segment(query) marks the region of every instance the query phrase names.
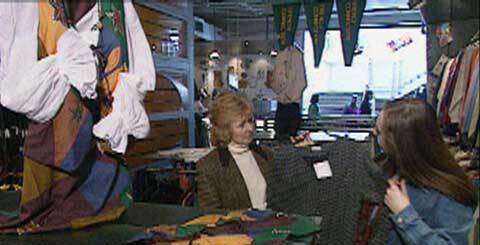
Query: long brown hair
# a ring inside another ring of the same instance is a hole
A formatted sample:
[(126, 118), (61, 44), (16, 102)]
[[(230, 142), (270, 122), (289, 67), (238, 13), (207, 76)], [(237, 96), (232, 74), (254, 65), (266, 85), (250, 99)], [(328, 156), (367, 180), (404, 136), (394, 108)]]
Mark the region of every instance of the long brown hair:
[(397, 174), (413, 183), (420, 188), (428, 188), (436, 190), (468, 206), (475, 206), (475, 197), (473, 184), (461, 168), (456, 163), (452, 155), (449, 151), (441, 136), (439, 124), (435, 112), (431, 106), (423, 101), (415, 99), (406, 99), (387, 103), (384, 108), (383, 113), (383, 124), (381, 127), (381, 135), (385, 150), (389, 160), (389, 164), (393, 164)]

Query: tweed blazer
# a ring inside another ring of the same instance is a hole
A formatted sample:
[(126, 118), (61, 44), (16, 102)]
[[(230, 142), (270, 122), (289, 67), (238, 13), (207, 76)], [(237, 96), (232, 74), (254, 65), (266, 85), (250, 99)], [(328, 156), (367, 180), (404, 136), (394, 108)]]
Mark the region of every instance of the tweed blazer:
[[(197, 177), (197, 189), (199, 204), (202, 207), (229, 209), (235, 210), (238, 209), (247, 209), (252, 207), (252, 205), (246, 184), (240, 171), (233, 157), (228, 149), (224, 148), (214, 150), (198, 161), (196, 165), (198, 174)], [(270, 153), (266, 148), (254, 147), (251, 151), (267, 184), (267, 194), (272, 168), (272, 158)]]

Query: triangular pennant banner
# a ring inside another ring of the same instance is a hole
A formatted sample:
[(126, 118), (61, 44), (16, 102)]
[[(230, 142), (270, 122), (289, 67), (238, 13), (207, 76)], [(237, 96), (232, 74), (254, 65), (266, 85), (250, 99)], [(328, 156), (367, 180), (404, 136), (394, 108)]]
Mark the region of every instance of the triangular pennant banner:
[(312, 39), (314, 50), (314, 55), (315, 67), (318, 67), (320, 63), (324, 46), (325, 38), (325, 34), (327, 30), (332, 10), (333, 4), (333, 0), (304, 0), (304, 6), (308, 27)]
[(336, 0), (337, 12), (338, 14), (341, 33), (342, 45), (345, 66), (351, 66), (356, 45), (357, 44), (359, 31), (364, 9), (366, 5), (366, 0)]
[(285, 3), (279, 4), (273, 4), (274, 18), (275, 26), (278, 36), (278, 42), (280, 50), (282, 50), (289, 46), (293, 45), (294, 40), (298, 22), (299, 10), (300, 10), (301, 2), (299, 1), (285, 1)]

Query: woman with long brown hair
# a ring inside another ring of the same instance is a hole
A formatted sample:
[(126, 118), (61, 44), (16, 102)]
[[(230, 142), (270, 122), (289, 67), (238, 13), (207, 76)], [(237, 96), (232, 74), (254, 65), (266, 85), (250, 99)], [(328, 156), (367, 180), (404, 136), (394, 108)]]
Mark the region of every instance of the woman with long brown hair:
[(407, 99), (387, 103), (378, 118), (374, 133), (380, 145), (387, 156), (387, 164), (390, 171), (389, 187), (386, 192), (384, 201), (393, 213), (391, 217), (395, 228), (391, 233), (387, 244), (467, 244), (467, 236), (472, 222), (473, 208), (476, 204), (473, 185), (461, 168), (457, 165), (442, 138), (439, 126), (435, 112), (430, 105), (420, 100), (412, 99)]

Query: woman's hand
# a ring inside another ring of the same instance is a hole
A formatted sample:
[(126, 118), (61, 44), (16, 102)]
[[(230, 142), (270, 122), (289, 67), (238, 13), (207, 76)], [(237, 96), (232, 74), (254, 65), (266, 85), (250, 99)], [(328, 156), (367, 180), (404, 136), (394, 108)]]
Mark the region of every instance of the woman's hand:
[(395, 215), (398, 213), (409, 205), (410, 205), (410, 201), (408, 195), (405, 180), (398, 181), (398, 180), (393, 178), (388, 180), (389, 184), (389, 187), (387, 188), (384, 200), (385, 203)]

